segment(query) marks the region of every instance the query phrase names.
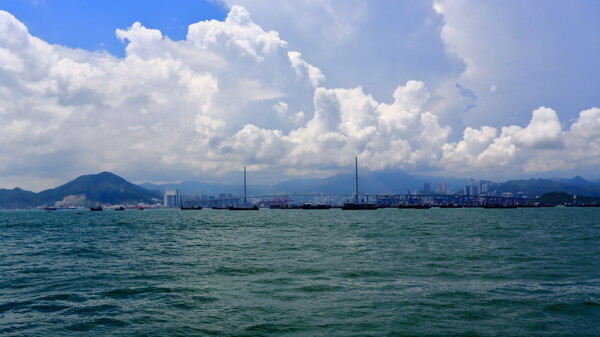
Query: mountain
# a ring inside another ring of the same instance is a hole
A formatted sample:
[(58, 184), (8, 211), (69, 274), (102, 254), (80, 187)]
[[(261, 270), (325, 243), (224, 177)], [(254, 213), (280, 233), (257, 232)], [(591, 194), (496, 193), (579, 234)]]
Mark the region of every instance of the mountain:
[(37, 193), (26, 191), (20, 189), (6, 190), (0, 190), (0, 208), (27, 208), (42, 205), (53, 205), (57, 202), (65, 200), (71, 201), (75, 200), (82, 205), (94, 205), (100, 203), (107, 204), (140, 203), (138, 202), (152, 203), (154, 199), (162, 200), (162, 193), (151, 191), (137, 185), (133, 184), (118, 176), (109, 172), (103, 172), (95, 175), (84, 175), (79, 177), (72, 181), (58, 187)]
[(157, 193), (131, 183), (120, 177), (110, 172), (104, 172), (94, 175), (84, 175), (79, 177), (72, 181), (58, 187), (40, 192), (37, 196), (38, 202), (47, 203), (61, 200), (65, 197), (71, 195), (85, 195), (86, 199), (93, 203), (120, 204), (123, 203), (137, 203), (141, 202), (148, 203), (152, 202), (152, 198), (162, 199), (162, 193)]
[(501, 192), (510, 192), (515, 194), (521, 192), (526, 194), (531, 197), (539, 196), (545, 193), (554, 192), (563, 192), (574, 195), (600, 196), (600, 184), (589, 181), (581, 177), (577, 176), (571, 179), (540, 179), (518, 180), (510, 180), (504, 183), (499, 184), (498, 191)]
[[(466, 179), (412, 175), (399, 171), (381, 171), (377, 172), (367, 172), (359, 175), (359, 193), (380, 193), (401, 194), (423, 189), (423, 183), (430, 182), (431, 190), (435, 191), (440, 181), (445, 181), (448, 191), (462, 189), (467, 183)], [(280, 194), (339, 193), (354, 193), (355, 174), (339, 174), (325, 178), (303, 178), (287, 180), (273, 185), (248, 185), (248, 195)], [(139, 186), (162, 193), (166, 189), (178, 189), (181, 195), (189, 196), (196, 195), (217, 195), (221, 193), (230, 193), (236, 195), (243, 195), (243, 185), (235, 184), (235, 185), (186, 181), (178, 184), (158, 184), (144, 183)]]
[(550, 192), (542, 195), (532, 200), (532, 202), (535, 202), (543, 204), (561, 205), (561, 204), (577, 202), (580, 203), (590, 203), (594, 204), (600, 202), (600, 197), (595, 197), (579, 196), (576, 198), (572, 195), (565, 192)]
[(32, 199), (35, 201), (36, 193), (30, 191), (26, 191), (19, 188), (13, 189), (0, 189), (0, 208), (11, 209), (17, 209), (26, 208), (30, 207)]
[(562, 183), (576, 185), (583, 185), (592, 183), (593, 185), (593, 182), (589, 181), (582, 177), (578, 175), (570, 179), (560, 178), (555, 178), (551, 179), (551, 180)]

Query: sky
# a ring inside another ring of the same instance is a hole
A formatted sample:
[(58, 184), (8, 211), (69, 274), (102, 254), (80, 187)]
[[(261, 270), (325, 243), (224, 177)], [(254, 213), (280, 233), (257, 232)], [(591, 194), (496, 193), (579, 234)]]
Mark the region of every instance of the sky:
[(273, 183), (296, 177), (320, 177), (350, 172), (356, 155), (362, 170), (395, 170), (437, 176), (469, 177), (499, 181), (516, 178), (581, 176), (600, 180), (600, 7), (599, 1), (585, 0), (478, 1), (472, 0), (395, 1), (341, 0), (281, 0), (165, 1), (1, 0), (0, 5), (0, 187), (39, 190), (54, 187), (83, 174), (110, 171), (136, 182), (237, 181), (244, 165), (255, 183)]

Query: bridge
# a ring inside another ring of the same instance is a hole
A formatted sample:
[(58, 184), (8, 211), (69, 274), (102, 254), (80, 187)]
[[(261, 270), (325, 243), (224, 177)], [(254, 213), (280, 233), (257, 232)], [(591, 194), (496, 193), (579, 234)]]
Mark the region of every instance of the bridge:
[(346, 202), (350, 202), (355, 201), (375, 204), (379, 206), (393, 206), (403, 204), (430, 204), (434, 205), (455, 204), (474, 206), (478, 206), (486, 204), (500, 204), (504, 205), (513, 204), (525, 204), (529, 199), (522, 197), (511, 197), (480, 195), (440, 194), (394, 194), (344, 193), (311, 193), (307, 194), (265, 194), (246, 196), (219, 197), (219, 198), (204, 200), (184, 200), (182, 204), (187, 205), (210, 207), (224, 207), (241, 205), (250, 203), (263, 207), (268, 207), (271, 205), (282, 205), (301, 204), (305, 202), (322, 203), (333, 205), (340, 205)]

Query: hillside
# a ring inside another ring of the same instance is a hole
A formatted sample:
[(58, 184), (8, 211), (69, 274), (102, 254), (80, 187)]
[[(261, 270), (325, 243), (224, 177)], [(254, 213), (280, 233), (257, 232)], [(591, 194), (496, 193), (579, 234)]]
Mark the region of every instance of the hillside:
[(552, 180), (548, 179), (511, 180), (500, 184), (499, 189), (500, 192), (510, 192), (515, 194), (520, 192), (524, 192), (531, 197), (539, 196), (545, 193), (554, 192), (563, 192), (574, 195), (600, 196), (600, 184), (586, 180), (578, 176), (571, 179)]
[(0, 208), (8, 209), (21, 208), (29, 208), (44, 205), (53, 205), (67, 197), (72, 198), (76, 195), (83, 205), (108, 204), (137, 203), (141, 202), (148, 203), (153, 203), (153, 198), (161, 200), (163, 194), (152, 191), (131, 183), (120, 177), (110, 172), (104, 172), (94, 175), (83, 175), (63, 185), (37, 193), (26, 191), (20, 189), (6, 190), (0, 190)]
[[(398, 171), (360, 172), (359, 181), (359, 192), (364, 193), (382, 193), (399, 194), (422, 189), (424, 182), (429, 182), (433, 192), (437, 188), (439, 181), (445, 181), (449, 191), (461, 189), (467, 183), (467, 179), (462, 179), (443, 177), (433, 177), (413, 175)], [(333, 176), (322, 178), (303, 178), (287, 180), (273, 185), (248, 185), (248, 193), (252, 195), (261, 194), (289, 194), (316, 193), (353, 193), (355, 179), (354, 174), (338, 174)], [(181, 195), (216, 195), (220, 193), (231, 193), (235, 195), (243, 194), (243, 185), (237, 184), (223, 184), (186, 181), (181, 183), (161, 184), (144, 183), (139, 185), (153, 191), (163, 192), (165, 188), (178, 189)]]
[(559, 205), (567, 203), (572, 203), (574, 202), (586, 204), (593, 204), (600, 203), (600, 197), (578, 196), (574, 199), (573, 195), (563, 192), (550, 192), (542, 195), (536, 198), (531, 200), (531, 202), (545, 204)]
[(35, 200), (36, 193), (30, 191), (26, 191), (19, 188), (13, 189), (0, 189), (0, 208), (7, 209), (15, 209), (26, 208), (31, 207), (32, 200)]

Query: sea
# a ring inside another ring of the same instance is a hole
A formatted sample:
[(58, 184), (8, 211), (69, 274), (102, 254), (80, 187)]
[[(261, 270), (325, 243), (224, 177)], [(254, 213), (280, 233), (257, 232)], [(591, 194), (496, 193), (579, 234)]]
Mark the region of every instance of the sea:
[(600, 208), (556, 208), (524, 209), (380, 209), (375, 211), (311, 210), (279, 210), (239, 211), (217, 210), (183, 211), (179, 210), (75, 211), (0, 211), (0, 336), (600, 336)]

